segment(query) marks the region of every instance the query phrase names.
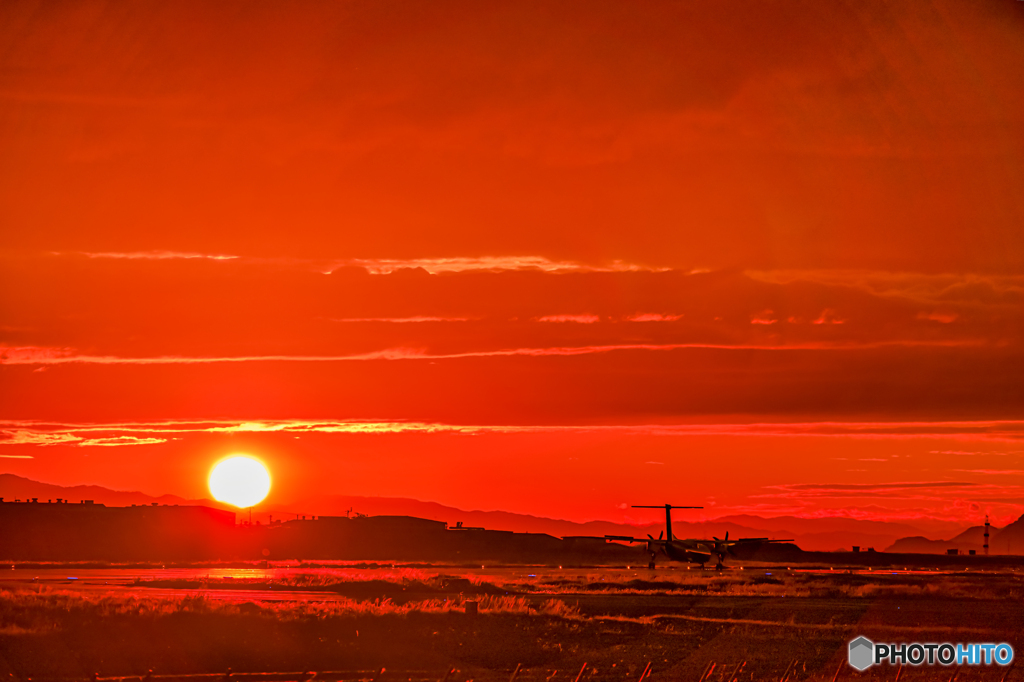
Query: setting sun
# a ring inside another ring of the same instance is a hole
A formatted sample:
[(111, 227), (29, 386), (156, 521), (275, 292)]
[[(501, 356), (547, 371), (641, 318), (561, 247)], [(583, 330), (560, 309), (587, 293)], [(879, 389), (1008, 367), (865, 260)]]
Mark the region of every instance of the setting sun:
[(252, 507), (262, 501), (268, 495), (271, 485), (270, 473), (259, 460), (248, 456), (240, 455), (230, 457), (221, 461), (215, 465), (210, 474), (208, 484), (210, 491), (216, 500), (242, 508)]

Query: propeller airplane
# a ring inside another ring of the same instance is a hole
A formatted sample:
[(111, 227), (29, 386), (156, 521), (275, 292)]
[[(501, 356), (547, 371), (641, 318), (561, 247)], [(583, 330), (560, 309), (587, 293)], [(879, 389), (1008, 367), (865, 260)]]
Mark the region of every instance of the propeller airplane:
[(648, 567), (653, 570), (656, 566), (656, 555), (662, 554), (675, 561), (699, 564), (702, 568), (713, 556), (717, 558), (716, 569), (723, 569), (726, 555), (731, 554), (731, 548), (740, 545), (781, 542), (787, 542), (791, 540), (773, 540), (766, 538), (742, 538), (730, 540), (728, 531), (724, 538), (700, 539), (682, 539), (674, 537), (672, 532), (671, 509), (700, 509), (704, 507), (685, 507), (666, 504), (662, 505), (636, 505), (632, 508), (649, 508), (664, 509), (666, 516), (666, 527), (656, 539), (649, 533), (647, 539), (625, 536), (605, 535), (606, 540), (632, 543), (637, 542), (645, 542), (649, 560)]

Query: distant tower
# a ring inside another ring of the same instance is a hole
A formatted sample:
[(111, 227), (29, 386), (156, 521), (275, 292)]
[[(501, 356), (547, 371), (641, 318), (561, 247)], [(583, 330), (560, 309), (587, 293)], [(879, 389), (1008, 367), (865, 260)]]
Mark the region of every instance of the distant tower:
[(989, 543), (990, 527), (990, 523), (988, 515), (986, 515), (985, 520), (984, 544), (983, 547), (984, 551), (984, 555), (988, 556), (989, 552)]

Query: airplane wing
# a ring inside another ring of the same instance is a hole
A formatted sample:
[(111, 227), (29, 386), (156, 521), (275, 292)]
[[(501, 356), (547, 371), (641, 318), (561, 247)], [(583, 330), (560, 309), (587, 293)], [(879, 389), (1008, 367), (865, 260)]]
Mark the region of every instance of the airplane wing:
[(661, 538), (636, 538), (629, 536), (605, 535), (604, 540), (609, 541), (635, 543), (648, 543), (649, 546), (653, 544), (654, 546), (661, 547), (665, 545), (666, 541)]

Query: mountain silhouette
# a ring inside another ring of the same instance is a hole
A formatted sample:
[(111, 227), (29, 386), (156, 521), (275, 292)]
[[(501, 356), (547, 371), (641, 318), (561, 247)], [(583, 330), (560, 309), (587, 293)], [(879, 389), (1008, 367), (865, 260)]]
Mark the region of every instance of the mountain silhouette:
[[(947, 540), (934, 540), (918, 536), (900, 538), (885, 550), (892, 552), (944, 554), (952, 548), (965, 553), (973, 550), (980, 554), (984, 552), (984, 526), (974, 526)], [(1001, 529), (994, 526), (990, 527), (989, 552), (993, 555), (1024, 555), (1024, 515), (1017, 520)]]
[[(643, 537), (648, 533), (656, 537), (664, 530), (664, 518), (653, 513), (650, 524), (632, 525), (607, 521), (578, 522), (503, 511), (464, 510), (434, 502), (413, 499), (344, 495), (317, 496), (296, 503), (262, 505), (252, 518), (265, 522), (269, 516), (284, 520), (298, 516), (402, 515), (490, 529), (549, 534), (557, 537), (619, 535)], [(785, 516), (765, 518), (753, 515), (734, 515), (701, 522), (689, 522), (681, 518), (672, 519), (675, 536), (698, 538), (723, 537), (728, 532), (731, 537), (791, 538), (802, 548), (809, 551), (847, 550), (854, 545), (881, 549), (892, 545), (891, 551), (908, 536), (920, 536), (928, 549), (910, 551), (944, 552), (949, 541), (930, 540), (924, 535), (939, 535), (912, 524), (836, 517), (808, 518)], [(0, 496), (7, 500), (36, 498), (46, 500), (61, 498), (72, 501), (89, 500), (110, 506), (148, 505), (152, 504), (203, 505), (245, 513), (233, 507), (207, 499), (188, 499), (173, 495), (152, 496), (136, 491), (118, 491), (95, 485), (66, 486), (44, 483), (11, 474), (0, 474)], [(1024, 547), (1024, 524), (1019, 520), (1003, 531), (1016, 527), (1006, 538), (1015, 548), (1018, 542)], [(953, 534), (960, 529), (944, 524)]]

